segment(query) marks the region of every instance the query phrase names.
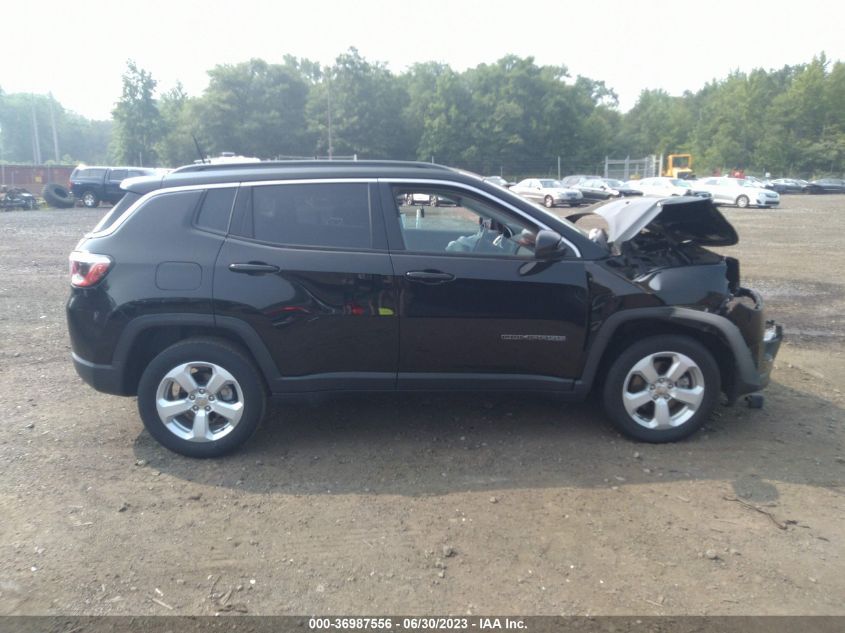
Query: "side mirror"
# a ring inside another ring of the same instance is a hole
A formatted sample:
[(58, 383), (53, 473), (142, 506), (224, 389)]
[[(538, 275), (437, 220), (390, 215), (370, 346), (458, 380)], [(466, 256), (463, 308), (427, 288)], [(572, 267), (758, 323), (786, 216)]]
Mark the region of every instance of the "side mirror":
[(534, 254), (536, 259), (545, 260), (561, 258), (567, 253), (567, 248), (560, 234), (551, 230), (543, 229), (538, 232), (536, 236)]

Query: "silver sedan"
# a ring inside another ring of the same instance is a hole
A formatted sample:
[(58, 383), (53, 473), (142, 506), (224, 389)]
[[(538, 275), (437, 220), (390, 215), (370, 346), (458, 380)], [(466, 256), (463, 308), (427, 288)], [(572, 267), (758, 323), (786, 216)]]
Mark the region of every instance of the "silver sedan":
[(533, 202), (543, 205), (548, 208), (561, 205), (577, 206), (583, 203), (584, 197), (581, 191), (577, 189), (566, 187), (558, 181), (553, 179), (529, 178), (522, 181), (511, 187), (511, 191)]

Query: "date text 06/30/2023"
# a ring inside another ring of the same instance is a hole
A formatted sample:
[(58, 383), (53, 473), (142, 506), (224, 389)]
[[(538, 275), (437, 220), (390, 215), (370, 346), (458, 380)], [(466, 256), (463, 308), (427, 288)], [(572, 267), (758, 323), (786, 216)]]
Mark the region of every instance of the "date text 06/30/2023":
[(308, 624), (310, 630), (401, 630), (414, 631), (463, 630), (526, 630), (525, 622), (520, 619), (504, 617), (423, 617), (398, 618), (384, 617), (313, 618), (309, 619)]

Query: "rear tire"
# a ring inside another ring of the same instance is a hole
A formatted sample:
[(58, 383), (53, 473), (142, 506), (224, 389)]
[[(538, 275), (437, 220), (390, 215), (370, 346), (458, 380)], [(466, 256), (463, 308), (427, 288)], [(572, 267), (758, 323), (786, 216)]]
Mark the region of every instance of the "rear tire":
[(718, 401), (721, 389), (718, 365), (708, 350), (696, 340), (685, 336), (667, 335), (647, 338), (633, 344), (622, 352), (612, 364), (606, 376), (602, 392), (605, 411), (610, 420), (621, 432), (637, 440), (654, 443), (672, 442), (688, 437), (700, 428), (711, 414)]
[(259, 371), (243, 350), (227, 341), (213, 338), (195, 338), (174, 344), (155, 357), (144, 370), (138, 388), (138, 408), (145, 427), (156, 440), (170, 450), (189, 457), (204, 458), (221, 456), (237, 449), (253, 435), (263, 418), (266, 404), (266, 391)]

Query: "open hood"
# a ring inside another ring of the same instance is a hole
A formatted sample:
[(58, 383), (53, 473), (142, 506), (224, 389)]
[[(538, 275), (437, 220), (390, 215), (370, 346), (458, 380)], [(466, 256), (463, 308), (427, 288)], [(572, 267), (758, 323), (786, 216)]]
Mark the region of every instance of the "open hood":
[(664, 236), (674, 242), (692, 242), (704, 246), (729, 246), (738, 243), (738, 236), (734, 228), (709, 200), (695, 197), (682, 197), (662, 198), (644, 197), (642, 198), (625, 198), (611, 202), (596, 209), (595, 213), (604, 218), (608, 224), (608, 242), (618, 245), (635, 237), (644, 229)]

